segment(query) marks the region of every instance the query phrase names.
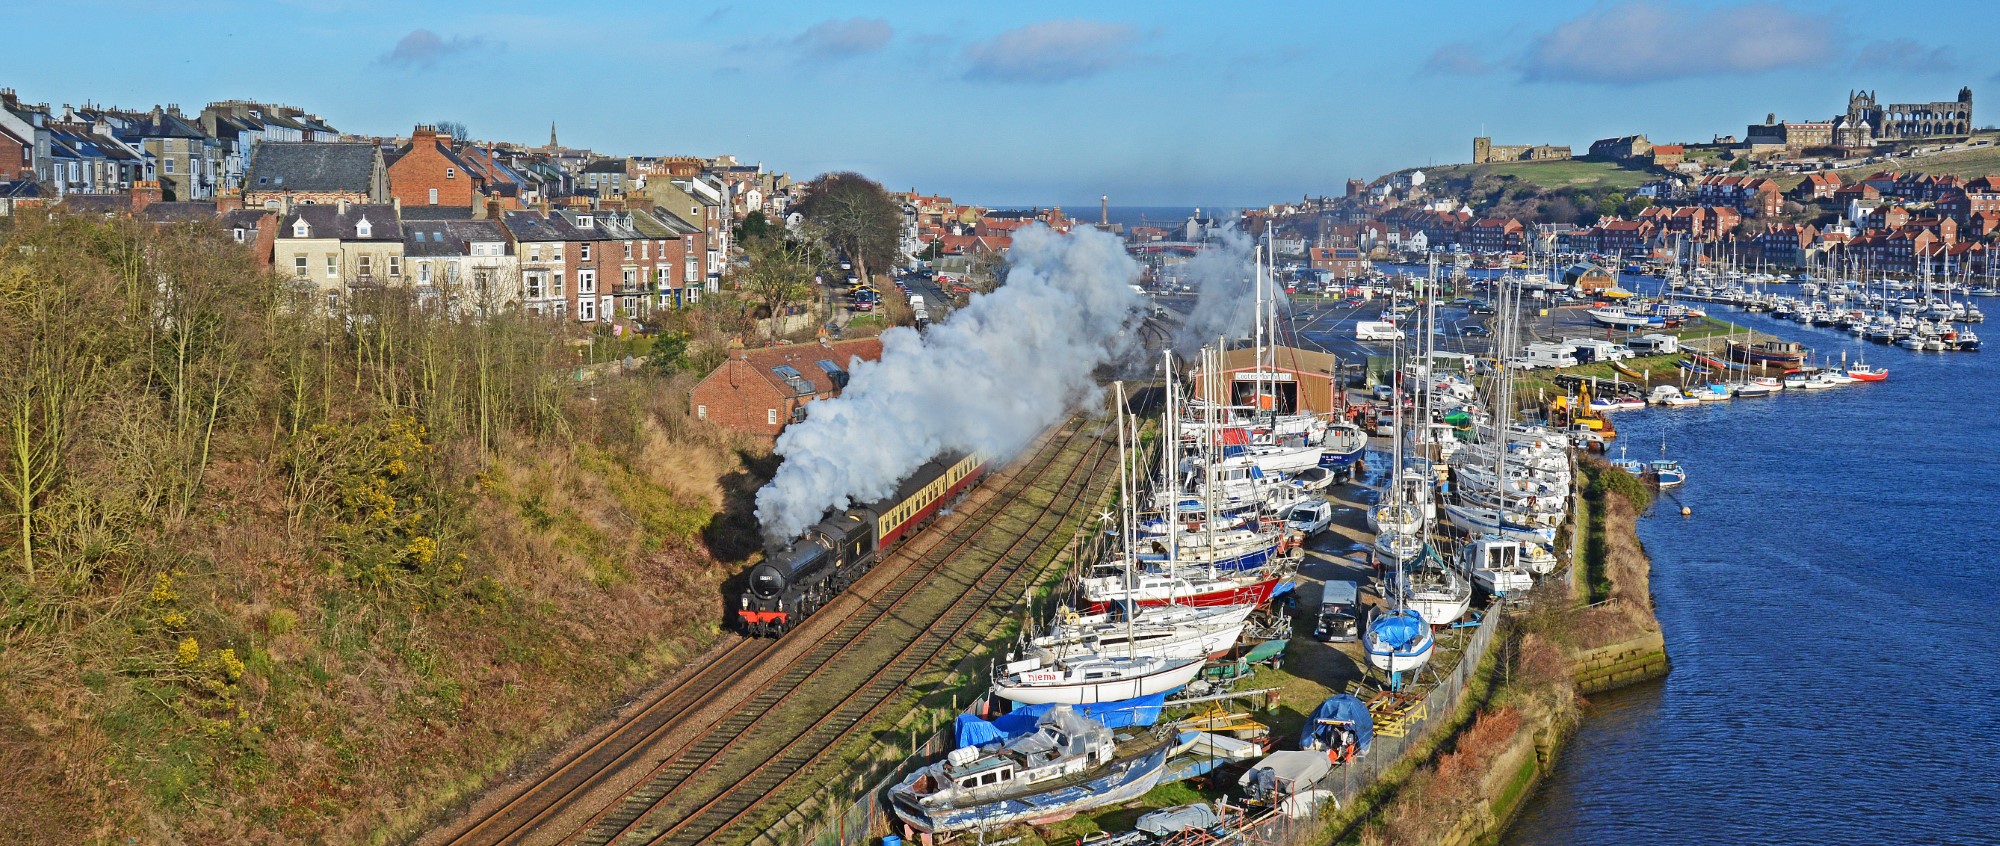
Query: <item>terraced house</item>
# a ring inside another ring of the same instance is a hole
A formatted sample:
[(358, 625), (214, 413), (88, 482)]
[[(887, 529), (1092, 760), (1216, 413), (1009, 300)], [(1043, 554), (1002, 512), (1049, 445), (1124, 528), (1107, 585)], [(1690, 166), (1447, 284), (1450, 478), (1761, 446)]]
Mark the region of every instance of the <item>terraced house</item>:
[(405, 255), (402, 230), (396, 208), (389, 204), (357, 204), (341, 200), (330, 203), (301, 203), (281, 218), (273, 248), (274, 266), (300, 286), (323, 294), (330, 305), (341, 306), (358, 294), (391, 286), (409, 286), (403, 265)]
[(421, 298), (434, 298), (463, 312), (482, 314), (500, 311), (520, 303), (519, 268), (504, 228), (495, 220), (457, 220), (439, 221), (405, 220), (402, 225), (405, 268)]
[(451, 136), (440, 133), (434, 126), (420, 125), (413, 130), (409, 143), (399, 149), (387, 167), (391, 194), (404, 208), (443, 207), (470, 209), (483, 203), (487, 194), (486, 179), (483, 171), (471, 165), (454, 148)]

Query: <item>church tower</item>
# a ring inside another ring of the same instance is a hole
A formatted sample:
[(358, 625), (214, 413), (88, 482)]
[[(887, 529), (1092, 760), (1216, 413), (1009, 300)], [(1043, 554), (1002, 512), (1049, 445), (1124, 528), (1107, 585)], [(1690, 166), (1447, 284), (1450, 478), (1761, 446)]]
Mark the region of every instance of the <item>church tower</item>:
[(551, 125), (551, 132), (548, 146), (553, 149), (558, 147), (556, 127), (556, 123), (552, 120)]

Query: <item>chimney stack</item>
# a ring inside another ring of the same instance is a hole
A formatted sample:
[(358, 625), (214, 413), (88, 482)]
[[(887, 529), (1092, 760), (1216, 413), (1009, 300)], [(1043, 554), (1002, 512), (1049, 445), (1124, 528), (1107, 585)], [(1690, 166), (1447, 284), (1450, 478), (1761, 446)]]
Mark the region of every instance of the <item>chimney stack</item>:
[(140, 180), (133, 183), (130, 193), (132, 207), (131, 211), (136, 214), (151, 204), (161, 201), (163, 196), (161, 185), (158, 181), (150, 180)]

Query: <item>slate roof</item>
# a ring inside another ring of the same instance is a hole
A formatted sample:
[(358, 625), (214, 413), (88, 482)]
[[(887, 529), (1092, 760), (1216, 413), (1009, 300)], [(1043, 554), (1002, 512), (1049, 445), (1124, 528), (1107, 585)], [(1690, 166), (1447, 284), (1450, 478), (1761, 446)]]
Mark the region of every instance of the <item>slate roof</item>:
[(117, 133), (122, 138), (207, 138), (206, 133), (185, 119), (165, 112), (161, 112), (156, 115), (149, 113), (139, 115), (131, 124)]
[[(624, 237), (613, 233), (616, 227), (606, 219), (612, 215), (608, 212), (581, 212), (559, 209), (551, 212), (552, 217), (558, 216), (562, 218), (572, 232), (566, 240), (577, 241), (594, 241), (619, 240)], [(591, 218), (591, 224), (586, 227), (580, 221), (587, 216)]]
[[(303, 217), (309, 228), (308, 238), (334, 238), (357, 241), (403, 241), (402, 230), (395, 207), (388, 204), (349, 204), (343, 212), (338, 204), (299, 205), (284, 218), (278, 231), (278, 238), (290, 238), (296, 221)], [(370, 223), (370, 236), (362, 239), (357, 233), (357, 224), (364, 218)]]
[(461, 221), (472, 220), (473, 210), (470, 206), (464, 207), (442, 206), (407, 206), (402, 211), (401, 217), (407, 223), (413, 221), (443, 221), (452, 220)]
[(245, 187), (250, 190), (337, 191), (370, 192), (378, 148), (372, 143), (296, 142), (267, 142), (258, 145), (245, 177)]
[(405, 255), (415, 258), (464, 256), (470, 254), (469, 243), (474, 242), (506, 242), (505, 233), (497, 222), (487, 220), (466, 220), (462, 221), (445, 221), (403, 222)]
[(558, 242), (578, 239), (574, 229), (558, 215), (545, 216), (536, 211), (508, 211), (503, 216), (504, 225), (517, 241), (538, 242)]

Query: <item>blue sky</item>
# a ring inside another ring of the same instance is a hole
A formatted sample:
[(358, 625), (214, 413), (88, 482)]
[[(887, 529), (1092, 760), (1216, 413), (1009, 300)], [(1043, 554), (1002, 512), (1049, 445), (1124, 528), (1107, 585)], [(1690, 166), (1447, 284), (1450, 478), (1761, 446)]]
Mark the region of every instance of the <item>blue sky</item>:
[(344, 0), (3, 3), (0, 17), (16, 35), (0, 63), (0, 82), (32, 101), (182, 106), (235, 97), (291, 102), (318, 112), (346, 131), (392, 134), (424, 121), (459, 119), (478, 137), (541, 143), (555, 120), (564, 143), (615, 153), (731, 154), (803, 177), (828, 169), (858, 169), (894, 188), (914, 187), (976, 203), (1093, 205), (1101, 192), (1120, 205), (1246, 205), (1341, 190), (1342, 181), (1415, 165), (1464, 161), (1482, 128), (1500, 143), (1571, 143), (1638, 131), (1658, 140), (1706, 140), (1777, 112), (1781, 118), (1827, 118), (1844, 107), (1849, 88), (1875, 88), (1886, 103), (1952, 99), (1962, 84), (1979, 94), (1978, 125), (2000, 125), (2000, 58), (1984, 42), (2000, 23), (2000, 3), (1974, 1), (1763, 3), (1640, 0), (1613, 3), (1071, 2), (829, 4), (768, 2), (445, 3)]

